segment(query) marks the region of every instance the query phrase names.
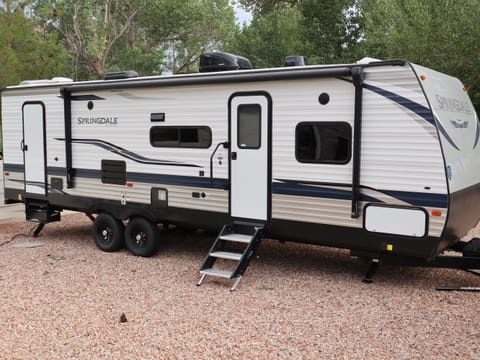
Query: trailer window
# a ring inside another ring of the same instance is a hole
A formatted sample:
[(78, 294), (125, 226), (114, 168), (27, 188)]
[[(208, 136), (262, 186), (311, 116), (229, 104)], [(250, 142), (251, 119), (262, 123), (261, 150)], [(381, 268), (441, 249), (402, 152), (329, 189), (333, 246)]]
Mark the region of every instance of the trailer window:
[(349, 162), (351, 155), (351, 128), (348, 123), (340, 122), (305, 122), (297, 124), (296, 133), (295, 139), (296, 147), (296, 157), (299, 162), (310, 163), (344, 164)]
[(210, 128), (205, 126), (194, 127), (192, 126), (182, 126), (178, 127), (164, 126), (155, 126), (150, 129), (150, 142), (153, 147), (169, 147), (192, 148), (209, 148), (211, 145), (212, 133)]
[(261, 106), (257, 104), (243, 104), (238, 106), (237, 115), (238, 113), (238, 118), (237, 125), (238, 123), (237, 138), (237, 146), (242, 149), (259, 149), (261, 145)]

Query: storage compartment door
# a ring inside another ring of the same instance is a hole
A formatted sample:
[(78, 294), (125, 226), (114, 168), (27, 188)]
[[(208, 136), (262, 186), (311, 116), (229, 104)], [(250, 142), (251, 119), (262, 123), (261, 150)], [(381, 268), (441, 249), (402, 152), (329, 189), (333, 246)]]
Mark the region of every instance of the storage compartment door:
[(416, 208), (396, 207), (369, 205), (365, 209), (365, 221), (364, 226), (367, 231), (388, 234), (415, 237), (424, 237), (427, 233), (428, 222), (427, 213), (422, 209)]

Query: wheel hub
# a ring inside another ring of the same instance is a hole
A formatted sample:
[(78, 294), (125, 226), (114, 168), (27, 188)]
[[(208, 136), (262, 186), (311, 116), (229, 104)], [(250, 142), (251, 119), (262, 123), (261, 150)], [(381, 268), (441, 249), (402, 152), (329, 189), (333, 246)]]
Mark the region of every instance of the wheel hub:
[(101, 234), (103, 238), (104, 241), (109, 242), (112, 240), (112, 229), (109, 227), (105, 227), (101, 232)]
[(145, 232), (140, 232), (136, 234), (135, 238), (136, 244), (140, 247), (144, 247), (148, 239), (147, 238), (147, 234), (146, 236)]

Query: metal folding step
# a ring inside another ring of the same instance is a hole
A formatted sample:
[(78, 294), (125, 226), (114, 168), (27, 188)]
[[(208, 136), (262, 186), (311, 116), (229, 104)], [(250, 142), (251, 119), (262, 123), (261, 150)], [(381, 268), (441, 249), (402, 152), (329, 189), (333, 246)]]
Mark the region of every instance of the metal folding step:
[(250, 243), (251, 239), (251, 235), (237, 234), (234, 233), (226, 235), (221, 235), (221, 239), (231, 241), (245, 243)]
[[(234, 291), (238, 285), (244, 273), (255, 253), (263, 237), (264, 231), (264, 225), (255, 223), (243, 222), (234, 222), (224, 226), (217, 237), (199, 270), (201, 277), (197, 284), (199, 286), (202, 284), (207, 276), (212, 276), (230, 279), (235, 279), (235, 282), (229, 291)], [(216, 263), (220, 259), (222, 260), (221, 264)], [(220, 269), (217, 265), (223, 265)]]
[(45, 224), (61, 220), (61, 209), (50, 205), (48, 201), (46, 201), (26, 198), (25, 201), (25, 210), (26, 220), (35, 222), (39, 223), (34, 232), (32, 237), (38, 237), (43, 228)]
[(242, 254), (241, 253), (222, 251), (217, 251), (210, 253), (210, 256), (220, 258), (232, 260), (240, 261), (242, 256)]

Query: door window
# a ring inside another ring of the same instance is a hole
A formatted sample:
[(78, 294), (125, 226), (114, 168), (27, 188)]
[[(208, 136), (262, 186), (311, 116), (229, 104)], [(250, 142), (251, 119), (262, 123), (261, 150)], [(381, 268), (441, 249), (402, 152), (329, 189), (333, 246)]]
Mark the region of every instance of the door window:
[(237, 135), (237, 146), (241, 149), (259, 149), (261, 146), (261, 106), (258, 104), (243, 104), (238, 106), (237, 112), (238, 116), (238, 120), (237, 124), (238, 128)]

